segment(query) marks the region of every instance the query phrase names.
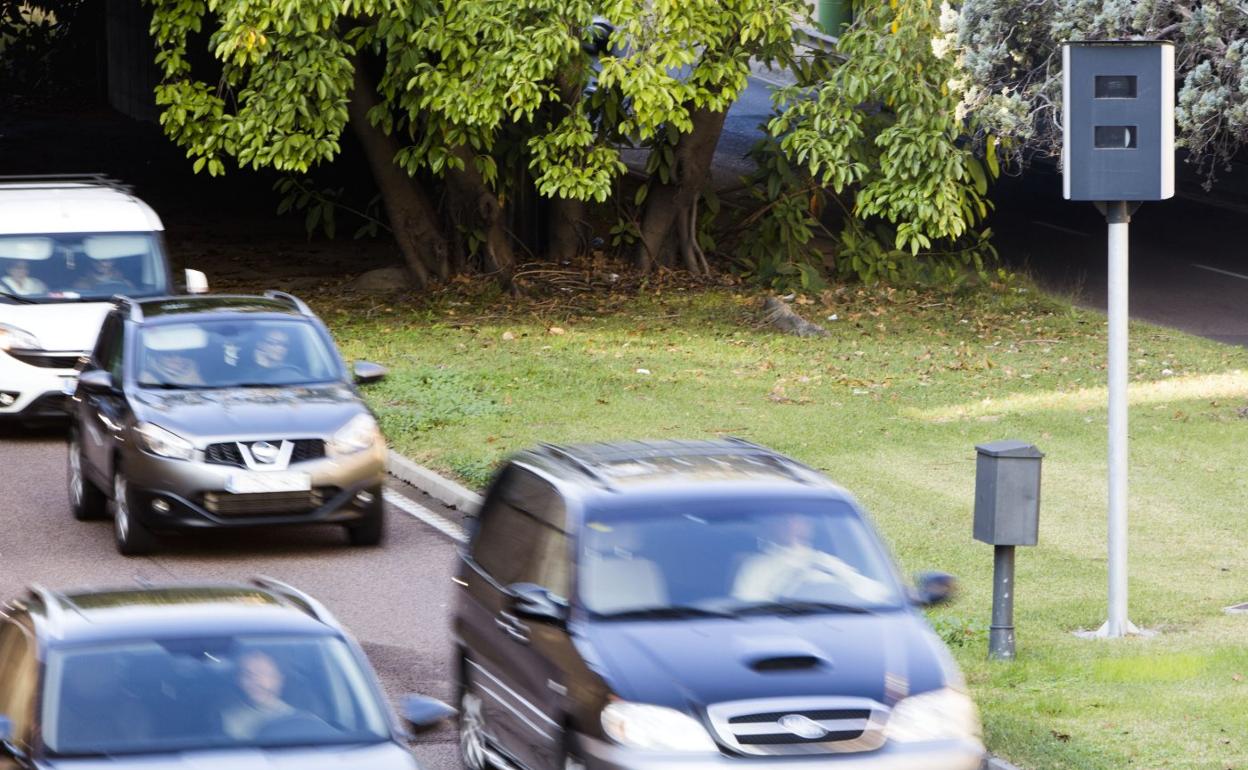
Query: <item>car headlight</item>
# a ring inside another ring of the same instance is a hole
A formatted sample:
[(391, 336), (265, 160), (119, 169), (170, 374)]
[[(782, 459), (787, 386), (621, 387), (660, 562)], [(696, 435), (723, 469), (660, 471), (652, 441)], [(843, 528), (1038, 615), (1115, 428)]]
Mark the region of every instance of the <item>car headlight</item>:
[(659, 706), (618, 701), (610, 704), (602, 711), (601, 722), (606, 735), (615, 742), (625, 747), (643, 750), (666, 752), (718, 752), (716, 745), (703, 726), (691, 716), (674, 709)]
[(958, 739), (979, 741), (981, 737), (981, 726), (976, 706), (969, 696), (953, 688), (945, 688), (901, 699), (892, 709), (886, 728), (886, 736), (890, 740), (906, 743), (912, 742)]
[(374, 418), (367, 414), (361, 414), (354, 418), (334, 434), (330, 442), (333, 452), (338, 455), (347, 455), (357, 453), (372, 448), (381, 438), (380, 430)]
[(165, 429), (151, 423), (144, 422), (137, 425), (137, 433), (141, 447), (152, 454), (172, 459), (191, 460), (194, 454), (194, 447), (189, 441)]
[(7, 351), (13, 349), (28, 349), (37, 350), (43, 348), (38, 340), (31, 334), (19, 328), (5, 324), (0, 324), (0, 351)]

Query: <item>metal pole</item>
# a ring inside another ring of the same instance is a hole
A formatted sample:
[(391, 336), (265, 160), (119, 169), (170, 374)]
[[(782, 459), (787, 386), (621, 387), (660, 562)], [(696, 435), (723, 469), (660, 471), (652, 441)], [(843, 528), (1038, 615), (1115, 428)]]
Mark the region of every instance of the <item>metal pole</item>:
[(989, 656), (993, 659), (1011, 660), (1015, 658), (1015, 635), (1013, 618), (1015, 558), (1015, 547), (998, 545), (994, 550), (994, 585), (992, 618), (989, 641)]
[(1108, 620), (1097, 634), (1114, 639), (1137, 631), (1128, 619), (1127, 551), (1128, 547), (1128, 425), (1128, 236), (1130, 212), (1125, 201), (1106, 203), (1105, 213), (1108, 226), (1108, 400), (1108, 457), (1109, 475), (1108, 498), (1108, 554), (1109, 588)]

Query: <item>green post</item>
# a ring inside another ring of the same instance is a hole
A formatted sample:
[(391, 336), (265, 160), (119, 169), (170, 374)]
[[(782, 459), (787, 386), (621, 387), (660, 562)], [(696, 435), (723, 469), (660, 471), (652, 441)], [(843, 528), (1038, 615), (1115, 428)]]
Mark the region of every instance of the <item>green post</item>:
[(835, 36), (840, 36), (843, 27), (851, 23), (853, 18), (853, 0), (818, 0), (818, 22), (821, 30), (827, 34)]

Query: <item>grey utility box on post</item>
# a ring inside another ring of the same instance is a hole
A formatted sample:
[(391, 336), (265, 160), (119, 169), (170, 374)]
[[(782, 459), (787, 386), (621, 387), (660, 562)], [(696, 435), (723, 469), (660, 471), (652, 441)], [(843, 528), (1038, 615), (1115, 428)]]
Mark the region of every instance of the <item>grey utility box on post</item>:
[(1065, 199), (1083, 201), (1151, 201), (1167, 199), (1174, 195), (1174, 45), (1163, 41), (1090, 41), (1063, 43), (1063, 182)]
[(1006, 440), (977, 445), (977, 461), (973, 534), (976, 539), (992, 545), (1033, 546), (1038, 543), (1038, 525), (1042, 452), (1033, 445), (1020, 441)]

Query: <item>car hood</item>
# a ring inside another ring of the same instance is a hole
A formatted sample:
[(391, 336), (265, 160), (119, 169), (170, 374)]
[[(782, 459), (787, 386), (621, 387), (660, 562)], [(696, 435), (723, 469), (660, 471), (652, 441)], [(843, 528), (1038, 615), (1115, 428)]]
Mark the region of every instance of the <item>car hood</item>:
[(409, 753), (395, 744), (388, 743), (355, 748), (329, 747), (310, 749), (205, 751), (145, 756), (127, 756), (114, 759), (66, 759), (39, 765), (47, 770), (115, 770), (121, 766), (129, 770), (217, 770), (221, 768), (232, 770), (418, 770), (418, 765)]
[(68, 302), (64, 303), (17, 305), (0, 305), (0, 323), (14, 326), (35, 336), (44, 350), (57, 351), (88, 351), (94, 348), (95, 342), (104, 319), (113, 306), (107, 302)]
[(310, 386), (175, 391), (141, 390), (132, 397), (136, 418), (156, 424), (196, 443), (212, 443), (216, 440), (235, 440), (328, 437), (357, 415), (368, 411), (352, 388), (342, 384)]
[(922, 619), (907, 610), (868, 615), (823, 615), (627, 622), (596, 622), (584, 632), (602, 665), (604, 676), (619, 698), (683, 709), (697, 709), (717, 703), (747, 699), (828, 696), (866, 697), (889, 705), (905, 695), (929, 691), (961, 679), (949, 653)]

